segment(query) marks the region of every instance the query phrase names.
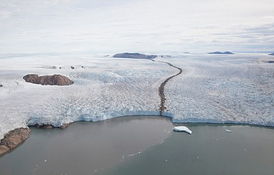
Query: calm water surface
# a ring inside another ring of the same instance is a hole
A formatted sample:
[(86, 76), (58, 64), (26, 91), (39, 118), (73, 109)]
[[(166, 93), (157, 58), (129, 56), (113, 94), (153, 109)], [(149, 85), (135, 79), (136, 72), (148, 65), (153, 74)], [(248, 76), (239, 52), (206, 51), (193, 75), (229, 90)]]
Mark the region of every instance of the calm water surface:
[(162, 143), (171, 133), (172, 125), (169, 119), (157, 117), (123, 117), (95, 123), (75, 123), (63, 130), (59, 129), (38, 129), (32, 128), (32, 133), (30, 138), (23, 144), (12, 152), (0, 158), (0, 175), (86, 175), (97, 174), (97, 173), (114, 166), (124, 161), (129, 160), (136, 156), (151, 146)]
[(0, 158), (0, 175), (80, 175), (135, 175), (146, 174), (169, 175), (181, 174), (198, 175), (274, 175), (274, 129), (260, 127), (238, 126), (198, 125), (187, 125), (193, 131), (193, 135), (172, 132), (172, 124), (168, 119), (157, 117), (128, 117), (126, 118), (118, 118), (96, 123), (75, 123), (65, 130), (57, 129), (37, 129), (33, 128), (31, 137), (22, 145), (14, 151)]
[(187, 174), (190, 175), (274, 175), (274, 129), (256, 127), (242, 126), (227, 126), (205, 125), (189, 125), (193, 132), (193, 134), (189, 135), (181, 133), (174, 133), (163, 143), (150, 148), (141, 154), (126, 162), (125, 162), (101, 174), (108, 175), (135, 175), (146, 174), (169, 175)]

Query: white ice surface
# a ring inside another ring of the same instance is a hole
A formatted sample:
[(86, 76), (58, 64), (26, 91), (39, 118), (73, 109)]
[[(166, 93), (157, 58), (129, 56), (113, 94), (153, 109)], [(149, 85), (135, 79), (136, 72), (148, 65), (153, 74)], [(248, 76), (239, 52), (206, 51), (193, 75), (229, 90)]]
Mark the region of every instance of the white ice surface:
[[(20, 127), (25, 127), (29, 124), (51, 124), (57, 126), (76, 121), (98, 121), (120, 116), (129, 115), (159, 114), (158, 110), (160, 101), (158, 93), (158, 87), (163, 80), (178, 71), (165, 64), (147, 60), (103, 58), (86, 55), (54, 56), (32, 55), (23, 57), (4, 58), (0, 59), (0, 84), (4, 85), (0, 89), (0, 139), (10, 130)], [(262, 60), (273, 58), (260, 55), (231, 55), (227, 56), (219, 55), (190, 55), (171, 58), (160, 58), (184, 69), (182, 74), (168, 82), (166, 88), (166, 105), (168, 110), (165, 114), (172, 117), (174, 122), (198, 122), (221, 123), (243, 123), (274, 126), (274, 68), (273, 64), (263, 62)], [(70, 86), (44, 86), (27, 83), (21, 78), (28, 73), (36, 73), (40, 75), (61, 74), (69, 77), (76, 83)], [(72, 65), (76, 69), (71, 69)]]
[[(98, 121), (120, 116), (140, 114), (145, 115), (153, 114), (158, 115), (160, 99), (158, 95), (158, 89), (160, 82), (175, 71), (164, 64), (145, 60), (109, 58), (97, 58), (89, 56), (35, 56), (31, 57), (22, 57), (6, 59), (0, 59), (0, 83), (4, 85), (0, 90), (0, 139), (6, 133), (11, 130), (20, 127), (25, 127), (30, 124), (50, 124), (57, 126), (76, 121)], [(45, 86), (27, 83), (21, 78), (28, 73), (35, 73), (42, 75), (61, 74), (70, 77), (75, 83), (70, 86)], [(72, 65), (76, 69), (71, 69)]]
[(173, 119), (174, 122), (197, 122), (220, 123), (237, 123), (274, 126), (274, 64), (264, 62), (261, 60), (269, 59), (273, 59), (268, 56), (256, 54), (236, 54), (234, 55), (191, 55), (168, 59), (168, 61), (177, 66), (183, 68), (183, 74), (170, 81), (167, 85), (166, 91), (167, 101), (167, 108), (170, 115), (174, 116)]
[(177, 132), (185, 132), (189, 134), (192, 134), (192, 132), (188, 127), (184, 126), (175, 126), (173, 130)]

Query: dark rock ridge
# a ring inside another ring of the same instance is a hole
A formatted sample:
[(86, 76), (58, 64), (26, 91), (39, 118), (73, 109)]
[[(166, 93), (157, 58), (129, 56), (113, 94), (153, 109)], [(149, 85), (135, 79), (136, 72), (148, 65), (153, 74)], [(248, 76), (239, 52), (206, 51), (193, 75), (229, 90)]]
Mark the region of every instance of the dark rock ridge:
[(137, 53), (118, 53), (120, 54), (116, 54), (112, 57), (117, 58), (127, 58), (142, 59), (153, 59), (157, 57), (157, 55), (148, 55)]
[(272, 53), (268, 54), (274, 56), (274, 52)]
[(167, 109), (165, 105), (166, 100), (165, 91), (165, 87), (168, 82), (172, 79), (181, 74), (182, 74), (183, 71), (182, 68), (175, 66), (172, 64), (168, 62), (158, 61), (159, 62), (164, 63), (170, 66), (171, 67), (178, 69), (179, 72), (169, 77), (163, 81), (158, 89), (158, 91), (160, 98), (161, 102), (160, 100), (160, 106), (159, 110), (160, 112), (160, 116), (162, 116), (166, 109)]
[(1, 85), (0, 83), (0, 87), (3, 87), (2, 83)]
[(67, 123), (63, 124), (61, 126), (57, 127), (53, 125), (49, 124), (40, 124), (28, 125), (29, 127), (33, 127), (43, 129), (50, 129), (57, 128), (64, 129), (68, 127), (71, 123)]
[(173, 56), (169, 55), (158, 55), (158, 57), (163, 58), (171, 58)]
[(39, 76), (36, 74), (29, 74), (23, 77), (23, 79), (27, 82), (36, 84), (47, 85), (57, 85), (61, 86), (70, 85), (74, 83), (73, 81), (66, 77), (62, 75), (56, 75), (58, 74), (53, 75)]
[[(7, 133), (1, 141), (0, 139), (0, 156), (4, 155), (4, 154), (13, 150), (18, 146), (24, 142), (25, 140), (29, 138), (31, 130), (28, 128), (17, 128), (19, 129), (15, 129)], [(68, 127), (71, 123), (65, 123), (59, 127), (55, 127), (55, 126), (48, 124), (44, 124), (42, 125), (36, 124), (28, 127), (34, 127), (44, 129), (48, 129), (57, 128), (64, 129)]]
[(30, 132), (31, 132), (29, 128), (19, 128), (14, 130), (13, 130), (6, 134), (2, 140), (0, 142), (0, 156), (16, 148), (16, 147), (22, 143), (30, 136)]
[(235, 54), (233, 52), (227, 51), (223, 52), (217, 51), (215, 52), (210, 52), (207, 54)]

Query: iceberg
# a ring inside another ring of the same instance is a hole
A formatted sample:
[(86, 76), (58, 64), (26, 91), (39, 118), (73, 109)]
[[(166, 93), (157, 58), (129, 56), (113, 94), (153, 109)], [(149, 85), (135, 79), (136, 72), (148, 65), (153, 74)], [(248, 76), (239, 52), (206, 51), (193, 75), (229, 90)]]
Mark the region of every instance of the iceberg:
[(184, 126), (175, 126), (173, 130), (176, 132), (185, 132), (189, 134), (192, 134), (192, 132), (188, 127)]
[(225, 132), (230, 133), (232, 133), (232, 130), (228, 129), (225, 129)]

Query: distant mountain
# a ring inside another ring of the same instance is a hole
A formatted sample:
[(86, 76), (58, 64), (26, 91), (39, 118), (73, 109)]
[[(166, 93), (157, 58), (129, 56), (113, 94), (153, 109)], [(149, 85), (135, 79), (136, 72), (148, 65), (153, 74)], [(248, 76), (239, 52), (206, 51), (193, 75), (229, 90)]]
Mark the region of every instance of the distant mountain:
[(169, 55), (157, 55), (158, 57), (163, 58), (171, 58), (173, 56)]
[(117, 58), (126, 58), (141, 59), (153, 59), (157, 57), (157, 55), (148, 55), (137, 53), (119, 53), (117, 54), (116, 54), (112, 57)]
[(214, 52), (207, 53), (210, 54), (235, 54), (233, 52), (227, 51), (223, 52), (218, 51)]
[(272, 53), (268, 54), (274, 56), (274, 52)]

